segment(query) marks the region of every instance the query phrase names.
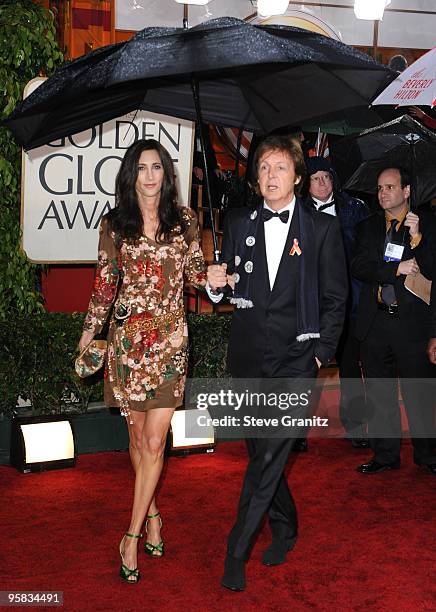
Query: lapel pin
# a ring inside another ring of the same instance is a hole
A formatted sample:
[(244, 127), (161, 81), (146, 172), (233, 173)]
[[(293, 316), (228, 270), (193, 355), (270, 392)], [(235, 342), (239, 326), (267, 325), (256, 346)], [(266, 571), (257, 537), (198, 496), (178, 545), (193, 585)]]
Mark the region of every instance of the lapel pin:
[(296, 253), (299, 257), (302, 253), (302, 252), (299, 246), (298, 240), (299, 239), (295, 238), (293, 240), (293, 245), (289, 253), (290, 256), (294, 256)]

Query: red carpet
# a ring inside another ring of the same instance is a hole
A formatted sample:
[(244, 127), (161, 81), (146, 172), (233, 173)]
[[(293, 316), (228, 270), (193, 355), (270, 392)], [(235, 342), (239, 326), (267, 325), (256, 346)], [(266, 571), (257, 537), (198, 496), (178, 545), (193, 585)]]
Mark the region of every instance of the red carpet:
[(300, 538), (286, 565), (268, 569), (260, 564), (261, 551), (268, 542), (268, 528), (261, 533), (247, 569), (247, 591), (232, 594), (219, 586), (225, 549), (225, 539), (233, 520), (245, 462), (245, 451), (242, 443), (222, 443), (214, 455), (196, 455), (185, 459), (171, 458), (167, 465), (159, 506), (164, 520), (164, 536), (167, 554), (161, 561), (140, 556), (142, 579), (138, 585), (124, 584), (117, 576), (119, 565), (117, 545), (128, 525), (132, 486), (132, 474), (127, 453), (108, 453), (80, 456), (75, 469), (23, 475), (8, 467), (0, 467), (2, 499), (0, 510), (1, 559), (0, 590), (60, 590), (64, 592), (64, 610), (145, 611), (247, 611), (366, 610), (399, 612), (435, 610), (435, 551), (436, 533), (435, 478), (418, 470), (411, 462), (411, 447), (406, 443), (402, 450), (403, 462), (401, 470), (372, 476), (358, 475), (353, 468), (370, 454), (352, 449), (346, 441), (311, 440), (309, 453), (298, 456), (288, 475), (300, 512)]

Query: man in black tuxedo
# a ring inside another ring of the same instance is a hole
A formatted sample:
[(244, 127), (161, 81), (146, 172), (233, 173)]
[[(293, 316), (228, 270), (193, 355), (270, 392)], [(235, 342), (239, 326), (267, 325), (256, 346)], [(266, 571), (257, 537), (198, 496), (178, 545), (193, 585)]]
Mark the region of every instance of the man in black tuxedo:
[(403, 398), (413, 442), (415, 463), (424, 466), (431, 474), (436, 474), (436, 457), (432, 451), (430, 440), (434, 400), (433, 385), (423, 379), (434, 379), (436, 369), (427, 361), (426, 348), (431, 328), (431, 309), (424, 301), (405, 288), (406, 276), (421, 273), (430, 279), (433, 266), (432, 238), (434, 221), (430, 216), (409, 211), (410, 179), (402, 168), (387, 168), (378, 175), (378, 198), (381, 209), (359, 224), (357, 228), (355, 255), (351, 267), (352, 275), (366, 283), (362, 288), (355, 329), (356, 336), (361, 342), (361, 356), (370, 413), (368, 427), (371, 447), (374, 453), (373, 459), (357, 468), (362, 474), (371, 474), (400, 467), (401, 428), (397, 381), (399, 374)]
[[(254, 160), (257, 184), (264, 201), (253, 209), (241, 208), (232, 210), (226, 218), (222, 250), (223, 264), (210, 266), (208, 270), (208, 281), (211, 290), (218, 294), (214, 301), (221, 299), (219, 291), (227, 283), (235, 287), (230, 301), (236, 305), (232, 323), (228, 357), (233, 378), (286, 379), (315, 379), (319, 365), (325, 365), (334, 355), (343, 324), (348, 287), (343, 246), (339, 225), (335, 218), (309, 210), (294, 194), (294, 187), (302, 182), (305, 170), (303, 154), (298, 144), (283, 136), (268, 136), (257, 148)], [(232, 590), (243, 590), (245, 586), (245, 565), (264, 515), (268, 514), (272, 535), (272, 543), (262, 556), (264, 565), (276, 565), (284, 562), (297, 537), (297, 512), (284, 475), (284, 470), (294, 438), (277, 438), (271, 437), (246, 439), (249, 459), (241, 494), (236, 522), (230, 533), (222, 585)]]
[(334, 169), (326, 158), (316, 156), (308, 159), (307, 164), (308, 175), (306, 204), (320, 212), (336, 216), (340, 224), (345, 250), (350, 287), (344, 327), (336, 353), (336, 360), (338, 364), (341, 395), (339, 415), (347, 436), (352, 442), (352, 446), (356, 448), (367, 448), (369, 443), (366, 437), (366, 415), (365, 394), (360, 365), (360, 345), (354, 334), (354, 329), (359, 299), (361, 284), (358, 280), (351, 278), (350, 271), (350, 265), (354, 247), (356, 226), (364, 219), (369, 216), (369, 209), (363, 201), (348, 194), (340, 188), (339, 179)]

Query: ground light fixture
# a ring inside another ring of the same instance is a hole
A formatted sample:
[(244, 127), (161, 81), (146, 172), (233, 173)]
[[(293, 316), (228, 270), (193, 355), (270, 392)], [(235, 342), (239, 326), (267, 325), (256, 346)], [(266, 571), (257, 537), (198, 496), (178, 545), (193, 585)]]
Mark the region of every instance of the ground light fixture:
[(197, 426), (197, 420), (200, 415), (205, 424), (208, 417), (210, 418), (208, 411), (195, 409), (183, 409), (175, 411), (171, 420), (171, 425), (168, 435), (166, 452), (170, 455), (175, 455), (182, 456), (197, 453), (213, 453), (216, 445), (215, 436), (215, 431), (213, 425)]
[(31, 417), (16, 417), (12, 420), (10, 452), (10, 464), (23, 473), (36, 472), (52, 469), (71, 467), (75, 467), (75, 444), (72, 426), (70, 420), (64, 416), (47, 415)]

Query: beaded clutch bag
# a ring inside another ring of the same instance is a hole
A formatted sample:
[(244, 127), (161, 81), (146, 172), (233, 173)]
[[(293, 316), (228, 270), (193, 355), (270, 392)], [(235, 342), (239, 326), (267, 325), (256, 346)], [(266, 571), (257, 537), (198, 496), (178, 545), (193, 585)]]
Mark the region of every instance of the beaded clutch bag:
[(75, 362), (75, 370), (79, 377), (84, 378), (90, 376), (98, 371), (103, 365), (106, 357), (107, 349), (107, 340), (92, 340), (82, 351), (76, 359)]

